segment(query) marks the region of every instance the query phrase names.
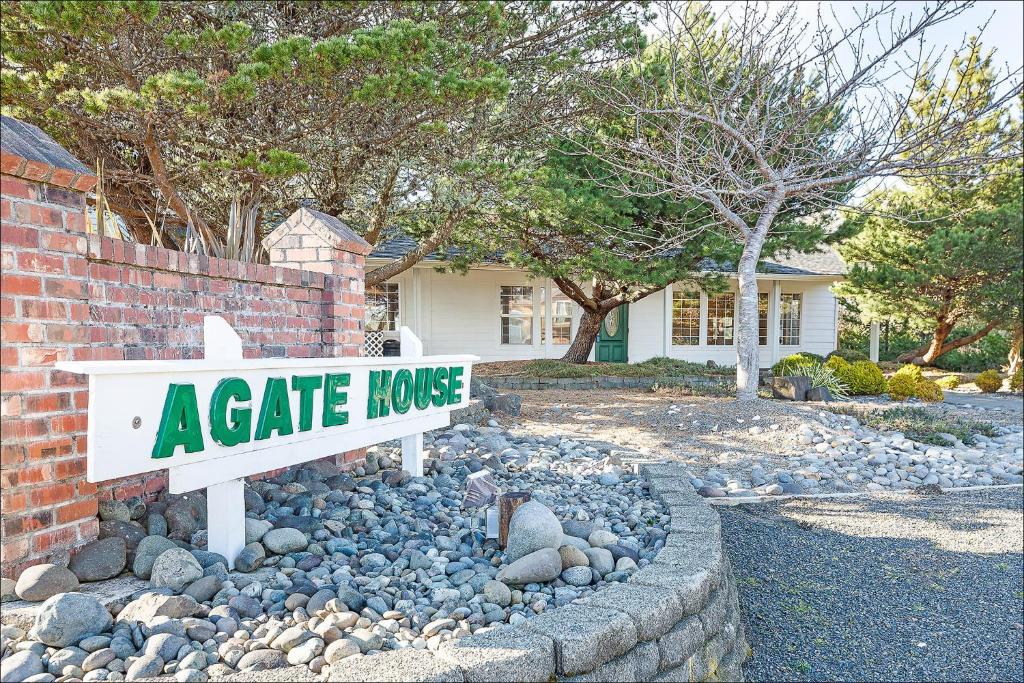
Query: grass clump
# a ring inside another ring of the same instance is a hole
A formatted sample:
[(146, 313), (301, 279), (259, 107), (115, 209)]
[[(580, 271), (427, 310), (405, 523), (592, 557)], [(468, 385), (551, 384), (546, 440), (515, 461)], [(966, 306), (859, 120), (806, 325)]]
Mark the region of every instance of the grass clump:
[(821, 364), (825, 359), (820, 355), (808, 352), (799, 352), (785, 357), (775, 364), (772, 368), (772, 374), (777, 377), (798, 374), (793, 371), (795, 367), (817, 364)]
[(989, 422), (973, 420), (955, 415), (941, 415), (920, 407), (896, 407), (883, 410), (863, 410), (849, 409), (842, 412), (858, 418), (864, 425), (880, 431), (900, 432), (909, 438), (919, 442), (936, 445), (949, 445), (949, 442), (937, 434), (950, 434), (968, 444), (973, 443), (973, 434), (981, 434), (990, 438), (997, 435), (996, 426)]

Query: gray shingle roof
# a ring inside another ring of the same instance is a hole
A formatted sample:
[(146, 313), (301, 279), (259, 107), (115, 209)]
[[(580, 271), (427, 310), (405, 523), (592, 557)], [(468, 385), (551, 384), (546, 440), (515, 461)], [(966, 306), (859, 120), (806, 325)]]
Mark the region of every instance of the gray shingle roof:
[(4, 151), (28, 159), (83, 174), (93, 174), (92, 170), (81, 162), (38, 127), (7, 116), (0, 116), (0, 147)]
[[(819, 251), (805, 254), (801, 253), (779, 254), (769, 260), (762, 260), (758, 267), (758, 271), (766, 274), (815, 276), (822, 275), (843, 275), (846, 271), (846, 267), (840, 256), (832, 248), (826, 247)], [(416, 247), (416, 241), (404, 234), (399, 234), (378, 244), (369, 255), (369, 258), (393, 260), (400, 258)], [(711, 259), (706, 259), (700, 264), (703, 271), (728, 273), (735, 272), (734, 264), (717, 262)], [(426, 260), (433, 261), (443, 260), (444, 255), (436, 253), (429, 256)]]

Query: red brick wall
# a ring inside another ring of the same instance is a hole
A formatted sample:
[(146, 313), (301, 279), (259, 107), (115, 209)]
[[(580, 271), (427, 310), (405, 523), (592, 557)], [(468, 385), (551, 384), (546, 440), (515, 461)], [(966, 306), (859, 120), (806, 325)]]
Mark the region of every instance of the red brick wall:
[(221, 314), (241, 336), (246, 357), (312, 357), (361, 355), (363, 346), (363, 255), (337, 251), (338, 275), (210, 258), (85, 234), (84, 195), (79, 191), (3, 174), (0, 181), (2, 291), (0, 298), (0, 407), (2, 438), (0, 473), (3, 540), (0, 568), (6, 577), (45, 559), (57, 548), (72, 548), (94, 538), (98, 532), (97, 501), (103, 497), (125, 498), (155, 493), (166, 485), (162, 472), (98, 485), (85, 482), (87, 379), (51, 368), (56, 361), (202, 358), (203, 315)]

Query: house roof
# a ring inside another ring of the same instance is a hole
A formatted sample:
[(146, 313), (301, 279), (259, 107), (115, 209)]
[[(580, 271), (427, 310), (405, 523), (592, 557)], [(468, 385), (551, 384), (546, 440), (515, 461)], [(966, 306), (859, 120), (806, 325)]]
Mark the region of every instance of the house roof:
[(0, 169), (3, 173), (83, 191), (91, 190), (98, 180), (92, 170), (38, 127), (7, 116), (0, 116)]
[[(846, 271), (845, 263), (833, 249), (826, 247), (816, 252), (778, 254), (769, 260), (761, 260), (757, 271), (767, 274), (807, 276), (844, 275)], [(368, 256), (372, 259), (397, 260), (417, 246), (417, 242), (407, 235), (401, 233), (379, 243)], [(701, 269), (706, 272), (735, 273), (735, 264), (720, 262), (705, 258), (701, 263)], [(434, 253), (424, 259), (430, 261), (444, 261), (446, 254)]]

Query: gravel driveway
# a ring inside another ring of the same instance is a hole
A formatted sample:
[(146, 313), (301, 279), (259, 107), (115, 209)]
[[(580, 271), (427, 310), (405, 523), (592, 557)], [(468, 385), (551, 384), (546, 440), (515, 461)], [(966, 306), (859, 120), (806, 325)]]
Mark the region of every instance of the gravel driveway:
[(721, 509), (724, 542), (733, 562), (750, 643), (755, 651), (746, 669), (747, 681), (812, 680), (864, 681), (982, 680), (1021, 681), (1024, 677), (1022, 665), (1022, 551), (1024, 547), (1021, 488), (929, 496), (880, 494), (869, 498), (800, 500)]

